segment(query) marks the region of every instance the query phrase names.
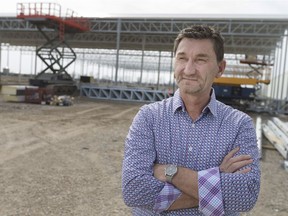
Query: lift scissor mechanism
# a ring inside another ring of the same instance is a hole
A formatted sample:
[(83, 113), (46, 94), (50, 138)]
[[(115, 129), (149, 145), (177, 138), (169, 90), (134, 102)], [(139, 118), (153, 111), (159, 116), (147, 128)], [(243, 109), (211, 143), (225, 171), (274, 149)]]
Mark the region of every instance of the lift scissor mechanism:
[[(65, 35), (85, 32), (89, 30), (89, 24), (88, 19), (76, 17), (74, 11), (68, 10), (65, 17), (61, 17), (61, 5), (54, 3), (17, 3), (17, 18), (27, 21), (36, 26), (39, 31), (46, 40), (46, 43), (36, 49), (36, 55), (42, 60), (46, 67), (33, 79), (30, 80), (30, 84), (33, 85), (42, 87), (51, 86), (55, 89), (55, 93), (71, 93), (76, 90), (76, 86), (72, 77), (67, 71), (67, 69), (76, 59), (76, 54), (65, 40)], [(53, 34), (51, 35), (51, 30), (58, 34)], [(50, 31), (47, 31), (48, 28)]]

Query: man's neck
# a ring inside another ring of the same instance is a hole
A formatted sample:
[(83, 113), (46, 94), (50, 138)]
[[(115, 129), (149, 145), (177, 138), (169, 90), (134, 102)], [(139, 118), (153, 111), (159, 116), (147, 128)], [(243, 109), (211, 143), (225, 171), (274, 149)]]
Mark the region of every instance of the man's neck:
[(210, 95), (208, 94), (203, 95), (199, 96), (197, 94), (197, 96), (185, 93), (180, 93), (182, 99), (184, 103), (186, 110), (193, 121), (197, 120), (197, 118), (201, 115), (202, 111), (207, 104), (209, 103), (210, 99)]

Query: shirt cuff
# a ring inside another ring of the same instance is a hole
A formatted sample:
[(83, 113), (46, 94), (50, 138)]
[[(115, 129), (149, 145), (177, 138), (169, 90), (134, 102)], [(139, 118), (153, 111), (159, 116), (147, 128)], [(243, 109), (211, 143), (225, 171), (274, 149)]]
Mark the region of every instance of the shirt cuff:
[(206, 216), (212, 216), (210, 215), (217, 216), (224, 215), (224, 209), (222, 196), (220, 180), (220, 176), (219, 167), (215, 167), (206, 170), (200, 171), (198, 173), (198, 177), (199, 199), (199, 211), (200, 211)]
[(174, 187), (173, 185), (166, 182), (163, 188), (160, 192), (156, 198), (154, 207), (152, 208), (157, 212), (162, 212), (168, 209), (178, 197), (182, 194), (181, 191)]

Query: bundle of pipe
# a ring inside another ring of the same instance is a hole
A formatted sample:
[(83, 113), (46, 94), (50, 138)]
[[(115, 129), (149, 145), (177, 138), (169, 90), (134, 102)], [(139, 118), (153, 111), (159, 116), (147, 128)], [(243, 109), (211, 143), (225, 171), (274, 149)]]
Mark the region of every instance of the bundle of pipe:
[(263, 132), (266, 137), (274, 146), (283, 157), (287, 160), (288, 158), (288, 125), (277, 117), (273, 117), (272, 120), (268, 120), (266, 124), (263, 124)]

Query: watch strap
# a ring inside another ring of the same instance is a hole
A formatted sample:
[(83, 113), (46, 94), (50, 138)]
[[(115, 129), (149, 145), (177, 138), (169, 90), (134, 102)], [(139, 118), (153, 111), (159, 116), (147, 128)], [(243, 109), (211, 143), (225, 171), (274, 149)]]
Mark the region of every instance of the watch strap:
[(172, 183), (172, 178), (175, 176), (173, 175), (166, 175), (166, 178), (167, 182)]

